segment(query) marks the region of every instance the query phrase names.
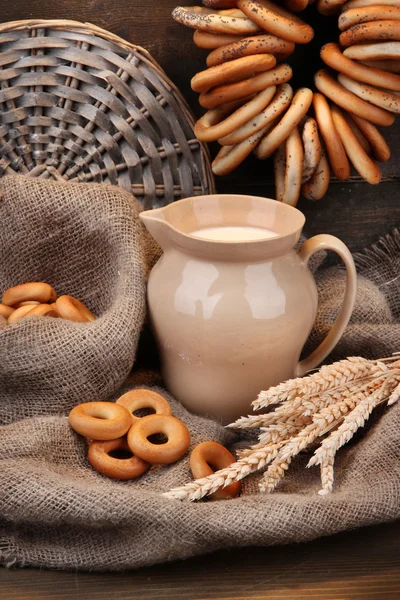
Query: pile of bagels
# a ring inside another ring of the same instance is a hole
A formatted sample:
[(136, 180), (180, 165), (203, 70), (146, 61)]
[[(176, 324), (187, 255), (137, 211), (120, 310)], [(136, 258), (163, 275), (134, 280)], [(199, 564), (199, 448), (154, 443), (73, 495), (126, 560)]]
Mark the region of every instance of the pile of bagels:
[[(89, 462), (96, 471), (112, 479), (121, 480), (130, 480), (138, 478), (154, 465), (167, 465), (177, 462), (186, 454), (190, 445), (190, 433), (185, 424), (179, 419), (172, 415), (171, 405), (163, 396), (146, 388), (137, 388), (122, 395), (114, 402), (88, 402), (75, 406), (69, 413), (69, 422), (72, 429), (89, 440), (88, 455)], [(190, 455), (190, 466), (194, 479), (206, 477), (218, 470), (223, 469), (235, 462), (235, 458), (224, 446), (208, 440), (195, 446)], [(237, 482), (218, 490), (210, 498), (218, 500), (236, 497), (240, 491), (240, 482)], [(152, 410), (152, 414), (142, 414)]]
[(84, 304), (74, 297), (65, 294), (58, 297), (53, 287), (49, 284), (45, 282), (28, 282), (12, 287), (5, 291), (2, 297), (0, 307), (0, 316), (7, 320), (7, 324), (11, 325), (29, 317), (42, 317), (61, 318), (72, 321), (82, 323), (87, 323), (95, 320), (95, 316)]
[(324, 15), (338, 14), (339, 43), (327, 43), (321, 50), (321, 57), (329, 69), (321, 69), (315, 75), (315, 91), (304, 87), (294, 91), (289, 83), (293, 70), (284, 61), (294, 52), (296, 44), (306, 44), (312, 40), (314, 33), (311, 27), (291, 11), (300, 12), (313, 2), (306, 0), (284, 0), (285, 8), (268, 0), (203, 0), (204, 6), (178, 7), (173, 11), (173, 19), (194, 29), (194, 44), (208, 50), (207, 69), (194, 76), (191, 82), (192, 89), (200, 93), (199, 102), (207, 111), (195, 125), (195, 135), (203, 142), (219, 142), (221, 148), (211, 166), (216, 175), (229, 175), (252, 151), (260, 159), (273, 158), (277, 199), (295, 207), (301, 195), (310, 200), (320, 200), (328, 190), (331, 174), (343, 182), (351, 176), (351, 164), (361, 177), (371, 184), (379, 184), (382, 174), (377, 162), (389, 161), (390, 149), (378, 128), (391, 126), (400, 110), (400, 0), (316, 0), (317, 10)]

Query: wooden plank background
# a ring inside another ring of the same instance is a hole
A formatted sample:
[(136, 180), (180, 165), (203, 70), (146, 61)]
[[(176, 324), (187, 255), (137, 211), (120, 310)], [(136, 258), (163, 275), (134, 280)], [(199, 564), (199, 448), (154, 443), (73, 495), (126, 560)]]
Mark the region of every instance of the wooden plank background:
[[(197, 102), (197, 95), (190, 90), (190, 79), (197, 72), (205, 68), (206, 51), (197, 48), (192, 42), (192, 30), (175, 23), (171, 17), (171, 12), (180, 0), (13, 0), (1, 2), (0, 21), (7, 21), (31, 18), (65, 18), (91, 22), (149, 50), (186, 97), (196, 115), (203, 114)], [(339, 236), (354, 252), (375, 241), (379, 236), (389, 232), (400, 223), (400, 166), (396, 149), (400, 149), (400, 130), (398, 120), (392, 127), (384, 131), (392, 149), (392, 160), (383, 166), (384, 182), (375, 187), (359, 180), (355, 174), (350, 182), (333, 182), (326, 197), (319, 202), (301, 201), (298, 207), (306, 214), (307, 220), (305, 231), (308, 236), (318, 233), (331, 233)], [(287, 61), (293, 66), (295, 75), (293, 81), (295, 87), (312, 85), (313, 75), (321, 65), (319, 50), (324, 42), (336, 41), (338, 37), (337, 20), (333, 18), (320, 17), (313, 6), (304, 12), (304, 18), (313, 26), (316, 34), (312, 43), (306, 46), (297, 46), (295, 54)], [(260, 161), (250, 157), (238, 170), (228, 177), (217, 178), (217, 187), (220, 192), (248, 193), (273, 197), (271, 161)], [(200, 3), (192, 0), (185, 0), (184, 5)]]

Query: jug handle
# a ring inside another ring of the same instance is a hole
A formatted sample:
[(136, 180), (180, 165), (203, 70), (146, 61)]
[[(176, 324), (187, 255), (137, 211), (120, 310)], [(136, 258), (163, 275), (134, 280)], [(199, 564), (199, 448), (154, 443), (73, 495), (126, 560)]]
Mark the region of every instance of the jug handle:
[(357, 287), (357, 277), (356, 270), (353, 258), (347, 246), (340, 240), (332, 235), (325, 234), (321, 234), (313, 237), (305, 242), (302, 246), (298, 254), (300, 259), (306, 268), (311, 256), (316, 252), (323, 250), (331, 250), (337, 253), (341, 258), (346, 266), (347, 276), (346, 288), (342, 306), (338, 316), (333, 326), (326, 337), (316, 349), (306, 358), (298, 363), (295, 373), (296, 377), (302, 376), (319, 365), (328, 355), (333, 349), (339, 341), (350, 319), (355, 303)]

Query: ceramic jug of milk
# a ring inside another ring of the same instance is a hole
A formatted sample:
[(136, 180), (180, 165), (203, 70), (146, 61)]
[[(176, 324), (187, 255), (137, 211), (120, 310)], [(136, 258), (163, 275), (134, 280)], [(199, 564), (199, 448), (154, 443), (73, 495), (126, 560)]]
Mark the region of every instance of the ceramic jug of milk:
[[(350, 252), (340, 240), (330, 235), (318, 235), (305, 242), (298, 253), (294, 249), (305, 221), (303, 214), (294, 208), (274, 200), (251, 196), (229, 195), (211, 195), (180, 200), (163, 208), (142, 212), (140, 216), (146, 227), (165, 252), (151, 272), (148, 284), (148, 300), (151, 323), (160, 351), (164, 380), (168, 390), (192, 412), (213, 416), (225, 424), (251, 412), (251, 402), (257, 398), (259, 392), (290, 378), (302, 375), (314, 368), (330, 353), (339, 340), (351, 316), (356, 294), (356, 271)], [(299, 362), (301, 351), (313, 325), (317, 309), (317, 288), (307, 264), (311, 255), (320, 250), (333, 250), (340, 255), (347, 269), (347, 286), (342, 307), (336, 322), (324, 341), (308, 358)]]

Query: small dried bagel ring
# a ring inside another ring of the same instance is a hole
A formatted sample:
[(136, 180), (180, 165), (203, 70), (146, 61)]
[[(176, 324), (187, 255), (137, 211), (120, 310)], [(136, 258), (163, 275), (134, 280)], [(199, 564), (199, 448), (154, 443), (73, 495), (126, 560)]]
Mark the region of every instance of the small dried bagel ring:
[(17, 322), (24, 318), (32, 309), (32, 306), (28, 305), (15, 309), (12, 313), (8, 318), (8, 324), (12, 324)]
[(378, 5), (383, 6), (383, 5), (388, 6), (392, 6), (399, 7), (399, 0), (350, 0), (343, 6), (343, 12), (347, 11), (354, 8), (361, 8), (365, 7)]
[(351, 116), (358, 127), (368, 141), (371, 147), (376, 160), (383, 162), (390, 160), (391, 153), (390, 149), (384, 138), (377, 128), (372, 123), (353, 114)]
[(354, 167), (361, 176), (370, 184), (378, 184), (381, 179), (381, 172), (378, 166), (364, 151), (348, 124), (343, 114), (337, 106), (332, 106), (332, 116), (337, 130), (341, 138), (347, 154)]
[(274, 121), (269, 124), (243, 141), (236, 145), (222, 146), (219, 152), (212, 163), (212, 169), (213, 173), (220, 176), (229, 174), (230, 173), (239, 166), (256, 147), (261, 139), (269, 130), (273, 128), (275, 121)]
[[(210, 475), (219, 470), (227, 468), (236, 461), (235, 457), (223, 446), (215, 442), (204, 442), (197, 445), (190, 454), (190, 466), (194, 479), (201, 479)], [(229, 498), (235, 498), (240, 492), (241, 483), (238, 481), (218, 490), (208, 497), (213, 500), (223, 500)]]
[(391, 73), (400, 74), (400, 60), (383, 59), (385, 60), (377, 60), (363, 61), (362, 64), (366, 66), (370, 67)]
[(171, 408), (168, 402), (164, 397), (157, 393), (147, 389), (140, 388), (129, 391), (117, 399), (116, 403), (126, 407), (132, 415), (132, 421), (134, 422), (141, 418), (133, 414), (136, 411), (143, 409), (153, 409), (156, 414), (167, 415), (171, 415)]
[(310, 42), (314, 36), (314, 31), (309, 25), (296, 16), (274, 3), (267, 0), (238, 0), (237, 5), (240, 10), (259, 26), (263, 29), (271, 33), (289, 41), (300, 44), (305, 44)]
[(351, 46), (362, 42), (375, 41), (386, 41), (391, 40), (396, 41), (400, 41), (400, 21), (392, 20), (381, 20), (359, 25), (355, 25), (342, 33), (339, 38), (340, 44), (345, 47)]
[(245, 38), (241, 35), (233, 35), (215, 34), (204, 32), (205, 31), (195, 30), (193, 37), (193, 41), (196, 46), (205, 49), (210, 49), (212, 50), (229, 44), (238, 42)]
[(30, 306), (31, 310), (25, 314), (22, 318), (34, 316), (50, 317), (55, 318), (59, 318), (60, 315), (58, 313), (53, 307), (47, 304), (40, 304), (34, 307)]
[(261, 72), (268, 71), (276, 65), (276, 58), (270, 54), (260, 54), (258, 55), (247, 56), (230, 61), (226, 63), (209, 68), (195, 75), (191, 81), (191, 86), (194, 91), (201, 93), (206, 93), (211, 89), (229, 83), (240, 81)]
[(2, 304), (0, 304), (0, 315), (6, 319), (8, 319), (15, 309), (6, 305)]
[(202, 2), (204, 6), (214, 9), (224, 9), (235, 8), (236, 6), (236, 0), (203, 0)]
[(119, 438), (127, 433), (132, 424), (131, 413), (123, 406), (114, 403), (106, 402), (87, 402), (76, 406), (70, 411), (68, 419), (71, 426), (76, 432), (88, 438), (95, 440), (113, 440)]
[(205, 108), (214, 108), (233, 101), (259, 92), (270, 86), (284, 83), (290, 80), (292, 76), (292, 70), (289, 65), (285, 64), (245, 80), (235, 83), (215, 88), (209, 92), (199, 95), (199, 101), (200, 105)]
[(350, 128), (360, 144), (366, 154), (370, 156), (372, 155), (372, 150), (368, 141), (364, 135), (355, 122), (351, 114), (347, 112), (343, 114)]
[(393, 124), (395, 117), (390, 113), (363, 100), (348, 90), (339, 83), (325, 70), (321, 69), (315, 74), (315, 84), (318, 90), (336, 104), (341, 107), (368, 120), (377, 125), (385, 126), (389, 126)]
[[(175, 462), (181, 458), (189, 448), (190, 442), (190, 434), (185, 424), (174, 416), (156, 415), (149, 415), (137, 420), (131, 427), (127, 437), (129, 447), (133, 453), (151, 464), (170, 464)], [(164, 434), (169, 440), (163, 444), (154, 444), (149, 441), (148, 437), (155, 434)]]
[(322, 148), (319, 136), (317, 123), (315, 119), (311, 117), (307, 117), (305, 121), (302, 133), (302, 138), (304, 150), (303, 170), (302, 177), (302, 183), (306, 182), (311, 178), (317, 167), (321, 159), (322, 153)]
[(346, 56), (351, 59), (362, 61), (367, 60), (373, 60), (373, 61), (382, 59), (384, 60), (388, 59), (397, 61), (400, 57), (400, 42), (381, 42), (379, 43), (363, 44), (351, 46), (345, 49), (343, 53)]
[(272, 155), (282, 142), (286, 140), (295, 127), (297, 126), (308, 111), (313, 99), (313, 92), (307, 88), (300, 88), (294, 96), (290, 107), (273, 130), (264, 137), (255, 151), (258, 158), (265, 159)]
[(283, 84), (276, 88), (276, 93), (270, 104), (254, 118), (232, 133), (218, 140), (221, 145), (235, 145), (245, 140), (273, 121), (283, 113), (290, 104), (293, 96), (293, 88), (288, 84)]
[(57, 296), (55, 291), (49, 284), (41, 282), (31, 282), (15, 286), (9, 289), (3, 294), (2, 303), (8, 306), (14, 306), (22, 302), (29, 301), (36, 301), (43, 303), (52, 302), (56, 300)]
[(88, 458), (89, 462), (94, 469), (100, 473), (112, 479), (121, 480), (130, 480), (138, 477), (148, 470), (150, 464), (133, 455), (128, 458), (113, 458), (110, 453), (120, 450), (131, 453), (126, 440), (126, 435), (117, 439), (104, 441), (93, 441), (90, 445), (88, 451)]
[(194, 128), (194, 132), (198, 140), (208, 142), (215, 141), (224, 136), (231, 134), (261, 112), (270, 102), (276, 90), (276, 86), (270, 86), (255, 96), (255, 97), (224, 119), (227, 110), (231, 107), (233, 103), (216, 108), (209, 111), (197, 122)]
[(277, 61), (283, 60), (293, 53), (295, 48), (295, 44), (282, 39), (270, 34), (265, 34), (244, 38), (240, 40), (217, 48), (210, 53), (207, 58), (207, 66), (211, 67), (217, 65), (245, 56), (267, 53), (275, 56)]
[(36, 306), (40, 305), (41, 303), (37, 301), (23, 301), (25, 302), (21, 302), (16, 305), (15, 304), (15, 308), (19, 308), (22, 306), (27, 306), (29, 305), (33, 307)]
[(71, 296), (65, 295), (61, 295), (56, 301), (56, 308), (59, 314), (62, 318), (70, 320), (76, 322), (85, 322), (94, 321), (95, 317), (87, 307), (81, 302), (75, 298)]
[(239, 11), (234, 9), (231, 11), (216, 11), (207, 8), (191, 6), (185, 7), (176, 7), (172, 13), (172, 17), (178, 22), (192, 28), (205, 31), (209, 33), (236, 34), (249, 35), (260, 31), (260, 27), (255, 23)]
[(400, 91), (400, 76), (383, 71), (376, 68), (368, 67), (350, 59), (343, 55), (338, 44), (330, 43), (322, 47), (321, 52), (321, 58), (327, 65), (339, 72), (349, 76), (358, 81), (379, 87), (389, 89), (395, 91)]
[(323, 151), (320, 162), (317, 167), (313, 175), (309, 181), (303, 184), (301, 192), (303, 197), (309, 200), (317, 201), (324, 197), (328, 189), (330, 181), (330, 168), (328, 159), (325, 151)]
[(302, 142), (298, 127), (296, 127), (289, 136), (286, 141), (286, 166), (283, 198), (282, 199), (283, 203), (288, 204), (292, 206), (296, 206), (300, 196), (302, 180), (304, 153)]
[(400, 20), (400, 7), (379, 5), (374, 5), (369, 7), (359, 8), (355, 8), (347, 10), (340, 15), (338, 22), (339, 29), (344, 31), (355, 25), (362, 23), (388, 19), (389, 20)]
[(335, 175), (339, 180), (343, 181), (349, 178), (351, 173), (350, 166), (343, 144), (334, 124), (330, 107), (324, 95), (316, 92), (313, 99), (313, 105), (319, 130), (325, 143), (327, 153), (333, 171)]
[(320, 14), (327, 16), (333, 15), (339, 12), (341, 7), (347, 0), (318, 0), (317, 5), (317, 9)]
[[(338, 80), (341, 85), (356, 96), (372, 104), (392, 113), (400, 114), (400, 96), (392, 92), (380, 90), (372, 86), (359, 83), (353, 79), (343, 74), (339, 74)], [(348, 110), (353, 112), (351, 104)]]
[(289, 10), (295, 12), (300, 12), (304, 10), (308, 6), (309, 2), (308, 0), (285, 0), (285, 4), (288, 9)]

